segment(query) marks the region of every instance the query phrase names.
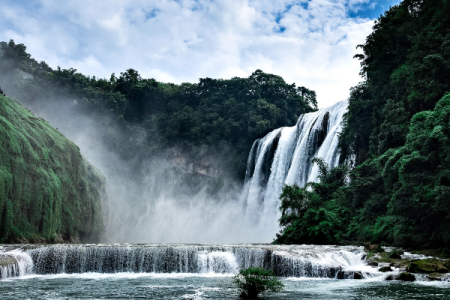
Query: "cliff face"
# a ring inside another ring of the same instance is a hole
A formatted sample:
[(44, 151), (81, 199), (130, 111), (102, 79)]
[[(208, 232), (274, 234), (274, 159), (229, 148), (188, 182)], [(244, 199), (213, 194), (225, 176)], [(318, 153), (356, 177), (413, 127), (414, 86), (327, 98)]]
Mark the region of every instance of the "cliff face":
[(104, 196), (105, 180), (102, 174), (86, 161), (81, 155), (78, 147), (66, 138), (56, 129), (52, 127), (44, 120), (36, 117), (18, 102), (0, 95), (0, 242), (52, 242), (71, 241), (94, 242), (98, 241), (103, 230), (102, 209), (102, 200)]

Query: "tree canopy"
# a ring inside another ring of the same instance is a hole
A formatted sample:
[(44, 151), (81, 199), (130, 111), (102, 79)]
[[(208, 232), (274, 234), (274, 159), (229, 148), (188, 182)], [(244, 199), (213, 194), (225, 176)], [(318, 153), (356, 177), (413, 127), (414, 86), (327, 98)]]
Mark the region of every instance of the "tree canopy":
[[(26, 51), (25, 45), (11, 42), (0, 42), (0, 48), (3, 55), (0, 65), (0, 83), (9, 94), (27, 104), (43, 103), (52, 99), (58, 99), (60, 105), (76, 102), (79, 109), (95, 118), (104, 120), (104, 128), (116, 124), (120, 130), (104, 136), (102, 141), (115, 151), (126, 157), (137, 151), (129, 151), (133, 145), (144, 152), (153, 153), (175, 146), (187, 148), (190, 153), (198, 152), (199, 147), (214, 148), (223, 144), (234, 150), (230, 153), (231, 169), (239, 179), (244, 176), (247, 155), (254, 140), (281, 126), (292, 126), (301, 114), (317, 109), (316, 93), (304, 87), (286, 83), (280, 76), (265, 73), (259, 69), (246, 78), (235, 77), (227, 79), (200, 78), (198, 83), (183, 83), (178, 85), (143, 78), (136, 69), (128, 69), (117, 76), (113, 73), (109, 79), (91, 77), (78, 73), (76, 69), (52, 69), (44, 62), (37, 62)], [(25, 85), (13, 76), (18, 70), (34, 76)], [(130, 136), (134, 136), (138, 132), (142, 132), (142, 137), (130, 142)]]
[(348, 173), (349, 181), (340, 176), (328, 177), (330, 173), (345, 174), (345, 164), (326, 172), (323, 166), (319, 183), (310, 183), (304, 190), (294, 186), (285, 187), (281, 196), (282, 204), (282, 217), (279, 221), (283, 229), (275, 242), (288, 243), (319, 243), (382, 242), (393, 245), (419, 247), (450, 247), (450, 199), (449, 194), (450, 180), (449, 149), (450, 71), (450, 2), (445, 0), (404, 0), (398, 5), (392, 7), (379, 17), (364, 44), (357, 46), (364, 52), (354, 57), (361, 60), (361, 74), (365, 80), (351, 89), (348, 111), (344, 117), (344, 128), (339, 140), (343, 161), (355, 167)]

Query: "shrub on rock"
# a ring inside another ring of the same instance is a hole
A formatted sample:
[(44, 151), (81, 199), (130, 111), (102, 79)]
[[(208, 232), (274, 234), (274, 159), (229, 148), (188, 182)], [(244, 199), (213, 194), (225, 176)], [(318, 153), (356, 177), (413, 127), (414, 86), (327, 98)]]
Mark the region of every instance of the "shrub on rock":
[(392, 249), (394, 250), (390, 251), (388, 257), (392, 259), (401, 259), (401, 254), (402, 254), (404, 253), (399, 251), (396, 249)]
[(256, 298), (260, 294), (267, 292), (276, 292), (281, 291), (284, 286), (280, 280), (274, 275), (273, 271), (255, 267), (242, 270), (235, 276), (233, 281), (241, 291), (240, 297), (245, 298)]

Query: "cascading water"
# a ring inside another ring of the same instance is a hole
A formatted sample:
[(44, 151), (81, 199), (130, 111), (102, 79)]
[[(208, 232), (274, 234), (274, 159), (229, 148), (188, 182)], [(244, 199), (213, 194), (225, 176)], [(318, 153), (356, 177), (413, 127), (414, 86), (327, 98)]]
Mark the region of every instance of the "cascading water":
[(0, 252), (0, 279), (5, 279), (7, 278), (23, 276), (32, 273), (33, 262), (32, 259), (28, 253), (18, 250), (13, 250), (6, 252)]
[(331, 167), (337, 166), (339, 162), (338, 137), (342, 129), (342, 122), (343, 116), (347, 109), (348, 101), (344, 101), (315, 112), (302, 115), (295, 126), (276, 129), (262, 138), (255, 141), (250, 152), (247, 164), (246, 179), (243, 196), (246, 207), (246, 216), (250, 226), (258, 226), (268, 237), (273, 238), (279, 229), (277, 220), (280, 216), (278, 211), (279, 203), (279, 197), (285, 184), (289, 185), (296, 184), (302, 188), (308, 182), (317, 181), (318, 175), (318, 167), (312, 164), (312, 158), (321, 157)]
[(18, 246), (12, 251), (0, 252), (0, 261), (6, 257), (10, 259), (15, 258), (9, 266), (8, 272), (2, 271), (2, 278), (6, 278), (32, 274), (38, 274), (85, 273), (89, 272), (102, 273), (119, 273), (123, 272), (142, 273), (179, 273), (216, 274), (235, 274), (241, 269), (252, 267), (260, 267), (273, 270), (277, 276), (315, 277), (336, 278), (339, 272), (359, 270), (364, 267), (364, 262), (361, 258), (364, 253), (362, 247), (346, 247), (299, 245), (286, 246), (264, 245), (170, 245), (145, 244), (141, 245), (123, 244), (113, 245), (78, 245)]

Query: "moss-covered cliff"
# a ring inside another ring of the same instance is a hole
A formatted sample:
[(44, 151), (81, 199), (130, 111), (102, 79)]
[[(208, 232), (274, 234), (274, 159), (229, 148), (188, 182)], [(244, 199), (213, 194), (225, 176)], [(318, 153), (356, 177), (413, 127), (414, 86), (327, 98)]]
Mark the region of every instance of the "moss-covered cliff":
[(92, 166), (81, 156), (79, 148), (44, 120), (36, 117), (18, 102), (0, 95), (0, 242), (55, 242), (63, 240), (70, 241), (98, 241), (103, 228), (102, 215), (102, 197), (104, 193), (105, 180), (101, 173)]

